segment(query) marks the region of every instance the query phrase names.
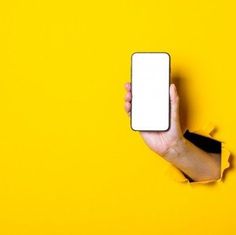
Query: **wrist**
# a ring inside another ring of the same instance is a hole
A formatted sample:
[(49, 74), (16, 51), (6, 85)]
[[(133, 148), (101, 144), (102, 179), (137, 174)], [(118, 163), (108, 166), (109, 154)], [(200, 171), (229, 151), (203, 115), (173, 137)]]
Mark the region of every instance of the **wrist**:
[(182, 136), (180, 136), (175, 142), (171, 144), (162, 156), (167, 160), (171, 161), (179, 157), (180, 155), (181, 153), (182, 155), (185, 149), (186, 143), (187, 140)]

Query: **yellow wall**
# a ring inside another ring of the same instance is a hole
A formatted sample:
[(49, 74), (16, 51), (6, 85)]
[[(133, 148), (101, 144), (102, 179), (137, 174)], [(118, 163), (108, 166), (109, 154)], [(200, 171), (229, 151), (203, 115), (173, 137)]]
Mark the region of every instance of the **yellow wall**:
[(224, 182), (216, 185), (199, 185), (193, 186), (177, 183), (166, 174), (169, 165), (145, 146), (138, 133), (131, 131), (128, 118), (123, 110), (125, 93), (123, 84), (130, 79), (130, 55), (136, 51), (168, 51), (172, 57), (172, 74), (176, 79), (180, 95), (183, 126), (192, 130), (199, 129), (210, 121), (218, 127), (215, 137), (225, 142), (232, 153), (235, 154), (236, 119), (235, 96), (236, 92), (235, 61), (236, 46), (235, 42), (236, 4), (232, 1), (173, 1), (147, 0), (91, 1), (67, 0), (63, 1), (29, 0), (0, 2), (0, 47), (1, 51), (0, 70), (0, 234), (101, 234), (105, 235), (174, 234), (235, 234), (236, 200), (235, 186), (236, 174), (234, 170), (229, 171)]

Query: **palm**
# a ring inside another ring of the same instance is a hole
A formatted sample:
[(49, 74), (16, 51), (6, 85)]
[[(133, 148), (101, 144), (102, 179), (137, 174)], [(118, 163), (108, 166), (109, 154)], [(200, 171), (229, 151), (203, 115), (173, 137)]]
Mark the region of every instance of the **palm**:
[(169, 147), (179, 138), (179, 133), (180, 133), (174, 126), (172, 129), (171, 127), (168, 131), (162, 132), (140, 132), (141, 135), (145, 142), (148, 146), (151, 149), (155, 152), (161, 155), (165, 152), (166, 152)]

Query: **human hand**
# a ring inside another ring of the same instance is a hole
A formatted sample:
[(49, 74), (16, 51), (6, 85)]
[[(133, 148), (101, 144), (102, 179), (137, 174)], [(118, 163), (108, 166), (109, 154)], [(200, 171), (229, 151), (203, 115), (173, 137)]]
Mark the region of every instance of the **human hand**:
[[(179, 97), (176, 88), (176, 86), (172, 83), (170, 86), (170, 91), (171, 109), (170, 128), (166, 131), (156, 132), (158, 131), (140, 131), (140, 133), (145, 142), (149, 148), (158, 154), (162, 156), (164, 156), (167, 151), (173, 146), (177, 144), (183, 138), (183, 134), (180, 126), (179, 113)], [(126, 83), (125, 86), (127, 92), (125, 98), (125, 109), (129, 116), (130, 116), (132, 98), (131, 89), (131, 83)]]

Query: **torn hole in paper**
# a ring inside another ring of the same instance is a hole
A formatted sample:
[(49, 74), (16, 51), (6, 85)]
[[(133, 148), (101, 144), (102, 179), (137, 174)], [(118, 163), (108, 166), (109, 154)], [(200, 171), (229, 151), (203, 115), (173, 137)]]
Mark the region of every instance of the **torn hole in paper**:
[(194, 181), (180, 170), (174, 166), (170, 164), (168, 170), (167, 168), (167, 173), (170, 177), (179, 182), (195, 184), (200, 184), (223, 181), (222, 180), (223, 174), (226, 169), (230, 167), (229, 159), (230, 155), (230, 154), (229, 150), (225, 147), (225, 143), (213, 138), (211, 134), (215, 128), (213, 124), (209, 123), (203, 128), (199, 130), (190, 132), (188, 129), (184, 132), (184, 137), (198, 147), (207, 152), (214, 157), (215, 157), (220, 154), (221, 160), (220, 158), (221, 164), (221, 171), (220, 178), (217, 180), (198, 181)]

